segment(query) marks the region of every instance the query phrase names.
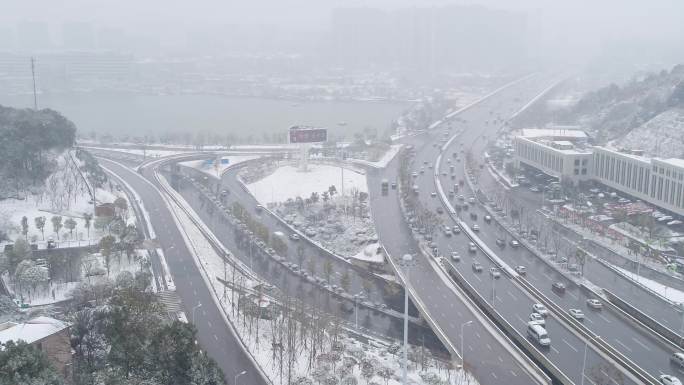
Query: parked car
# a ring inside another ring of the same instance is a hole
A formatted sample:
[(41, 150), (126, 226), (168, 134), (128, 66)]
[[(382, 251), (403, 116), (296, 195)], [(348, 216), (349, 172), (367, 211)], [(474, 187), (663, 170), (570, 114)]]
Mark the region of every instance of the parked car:
[(443, 208), (440, 205), (438, 208), (437, 206), (436, 212), (439, 214), (443, 214), (444, 212)]
[(473, 224), (475, 225), (472, 225), (472, 230), (475, 232), (479, 232), (480, 229), (478, 225), (477, 224)]
[(535, 303), (532, 308), (533, 310), (533, 312), (535, 312), (539, 314), (544, 317), (547, 317), (549, 312), (548, 311), (544, 305), (539, 303)]
[(498, 239), (497, 238), (496, 243), (500, 248), (505, 248), (505, 244), (506, 245), (504, 240), (502, 239)]
[(436, 192), (432, 192), (431, 194), (431, 198), (432, 196), (433, 198), (437, 196)]
[(552, 285), (552, 290), (553, 290), (558, 293), (562, 293), (561, 294), (565, 292), (566, 288), (564, 284), (560, 282), (554, 282)]
[(490, 274), (493, 278), (497, 279), (500, 278), (501, 274), (499, 269), (495, 267), (491, 267), (490, 270)]
[(521, 275), (526, 275), (526, 270), (525, 266), (519, 265), (520, 266), (516, 266), (515, 269), (516, 272)]
[(470, 242), (469, 245), (469, 252), (474, 253), (477, 251), (476, 245), (474, 243)]
[(300, 238), (301, 237), (297, 234), (295, 233), (291, 233), (293, 234), (290, 234), (289, 238), (294, 241), (298, 241)]
[(478, 216), (477, 217), (477, 213), (473, 212), (470, 213), (470, 218), (473, 220), (477, 220)]
[(515, 248), (519, 247), (520, 244), (519, 243), (517, 240), (512, 239), (510, 242), (510, 245)]
[(472, 267), (475, 272), (482, 272), (483, 268), (481, 264), (480, 263), (476, 261), (477, 262), (473, 262)]
[(457, 251), (452, 251), (451, 253), (451, 257), (453, 261), (458, 262), (460, 261), (460, 256)]
[(484, 217), (484, 221), (488, 223), (490, 223), (492, 219), (490, 215), (485, 215)]
[(583, 312), (579, 309), (569, 309), (569, 312), (572, 317), (579, 321), (583, 321), (585, 317)]

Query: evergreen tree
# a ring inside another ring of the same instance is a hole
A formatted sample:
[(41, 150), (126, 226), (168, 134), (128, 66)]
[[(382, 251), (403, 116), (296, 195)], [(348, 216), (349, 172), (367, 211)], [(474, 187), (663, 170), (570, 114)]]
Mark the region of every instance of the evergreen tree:
[(24, 385), (28, 384), (43, 385), (61, 385), (63, 382), (55, 369), (51, 365), (42, 351), (33, 346), (22, 341), (15, 343), (9, 340), (0, 351), (0, 383), (4, 385)]

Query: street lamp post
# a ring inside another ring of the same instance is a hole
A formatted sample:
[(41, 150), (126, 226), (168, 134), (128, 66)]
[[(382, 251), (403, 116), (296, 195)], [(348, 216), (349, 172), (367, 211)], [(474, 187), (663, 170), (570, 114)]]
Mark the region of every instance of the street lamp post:
[(473, 323), (473, 321), (471, 320), (461, 324), (460, 331), (462, 332), (460, 333), (461, 341), (461, 349), (462, 367), (465, 368), (465, 360), (464, 341), (464, 327)]
[(591, 337), (586, 343), (585, 341), (584, 353), (582, 367), (581, 380), (581, 384), (579, 385), (584, 385), (585, 372), (586, 364), (586, 360), (588, 348), (588, 343), (593, 340), (598, 338), (599, 340), (600, 336), (594, 336), (596, 337)]
[(202, 305), (200, 301), (197, 305), (192, 308), (192, 321), (194, 325), (195, 323), (195, 313), (196, 309), (200, 308)]
[(358, 308), (359, 294), (355, 294), (354, 297), (354, 303), (355, 321), (355, 327), (358, 331)]
[(407, 385), (407, 375), (408, 361), (407, 357), (408, 349), (408, 302), (409, 280), (409, 270), (413, 263), (413, 257), (409, 254), (405, 254), (402, 258), (401, 264), (405, 269), (404, 292), (405, 290), (404, 303), (404, 322), (403, 341), (404, 345), (403, 356), (402, 381), (403, 385)]
[(247, 373), (246, 371), (243, 371), (235, 375), (234, 380), (234, 385), (238, 385), (238, 381), (237, 383), (239, 377)]
[(492, 307), (496, 306), (495, 305), (496, 293), (495, 289), (495, 285), (496, 279), (494, 273), (499, 269), (495, 267), (494, 268), (492, 268), (497, 270), (494, 270), (490, 271), (490, 273), (492, 284)]

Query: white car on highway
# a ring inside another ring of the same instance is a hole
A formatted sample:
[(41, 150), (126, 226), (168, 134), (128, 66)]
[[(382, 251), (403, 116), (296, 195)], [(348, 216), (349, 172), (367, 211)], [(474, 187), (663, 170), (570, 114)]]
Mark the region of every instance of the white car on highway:
[(601, 309), (602, 307), (602, 303), (597, 299), (589, 299), (585, 302), (587, 302), (587, 306), (588, 306), (594, 309)]
[(475, 232), (479, 232), (480, 229), (478, 225), (477, 224), (473, 224), (475, 225), (472, 225), (472, 230)]
[(670, 375), (661, 375), (659, 378), (659, 382), (664, 385), (682, 385), (682, 383), (677, 377)]
[(548, 312), (549, 313), (547, 309), (544, 305), (539, 303), (535, 303), (532, 308), (533, 308), (533, 312), (537, 313), (544, 317), (548, 316)]
[(569, 309), (568, 311), (572, 317), (579, 321), (583, 321), (585, 317), (583, 312), (579, 309)]
[(477, 251), (477, 248), (475, 244), (471, 242), (469, 244), (469, 252), (474, 253)]
[(529, 317), (530, 321), (542, 326), (545, 326), (545, 321), (544, 317), (541, 314), (534, 312), (532, 313), (531, 313)]

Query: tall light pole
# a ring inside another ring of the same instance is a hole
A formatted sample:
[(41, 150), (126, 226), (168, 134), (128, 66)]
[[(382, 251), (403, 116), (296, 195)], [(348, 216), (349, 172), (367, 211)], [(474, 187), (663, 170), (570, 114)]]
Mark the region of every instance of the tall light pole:
[(195, 315), (196, 309), (200, 308), (202, 306), (201, 302), (198, 302), (198, 304), (192, 308), (192, 323), (195, 324)]
[(461, 324), (460, 330), (461, 348), (462, 368), (465, 369), (465, 361), (464, 340), (464, 327), (473, 323), (473, 321), (471, 320)]
[(360, 296), (359, 294), (355, 294), (354, 297), (354, 302), (355, 320), (355, 327), (358, 331), (358, 303)]
[(413, 264), (413, 257), (409, 254), (405, 254), (402, 258), (401, 265), (405, 269), (404, 292), (405, 290), (404, 303), (404, 322), (403, 341), (404, 345), (403, 356), (402, 381), (403, 385), (407, 385), (407, 375), (408, 361), (407, 357), (408, 347), (408, 302), (409, 280), (409, 271)]
[(498, 268), (494, 267), (493, 268), (491, 268), (495, 270), (490, 270), (490, 275), (492, 283), (492, 307), (495, 307), (495, 300), (496, 296), (495, 287), (495, 283), (496, 279), (495, 274), (498, 270)]
[(234, 385), (235, 385), (239, 384), (237, 382), (239, 377), (247, 373), (246, 371), (243, 371), (235, 375), (234, 380)]

